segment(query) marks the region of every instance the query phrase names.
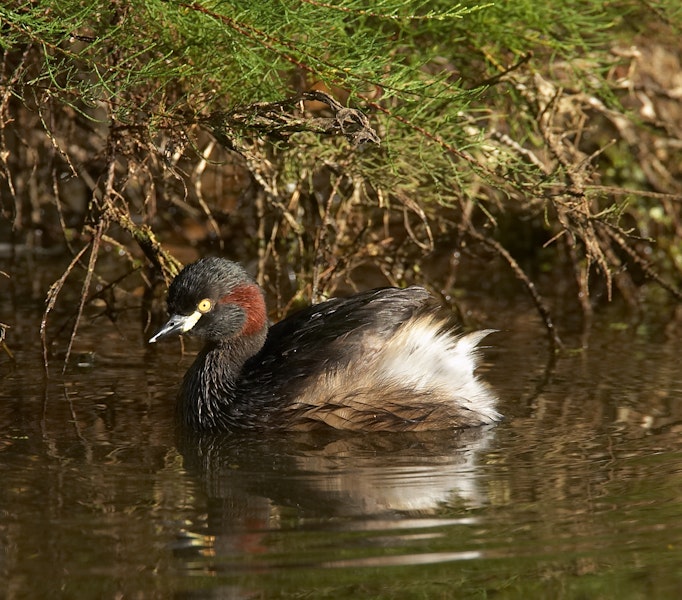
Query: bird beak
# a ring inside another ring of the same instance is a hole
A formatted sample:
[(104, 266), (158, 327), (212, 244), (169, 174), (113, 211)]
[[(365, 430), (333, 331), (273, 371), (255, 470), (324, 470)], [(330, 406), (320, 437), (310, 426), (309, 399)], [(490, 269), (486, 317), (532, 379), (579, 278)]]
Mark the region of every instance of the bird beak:
[(172, 315), (167, 322), (153, 337), (149, 339), (149, 343), (154, 343), (163, 338), (173, 335), (184, 333), (192, 329), (202, 315), (200, 311), (196, 311), (189, 315)]

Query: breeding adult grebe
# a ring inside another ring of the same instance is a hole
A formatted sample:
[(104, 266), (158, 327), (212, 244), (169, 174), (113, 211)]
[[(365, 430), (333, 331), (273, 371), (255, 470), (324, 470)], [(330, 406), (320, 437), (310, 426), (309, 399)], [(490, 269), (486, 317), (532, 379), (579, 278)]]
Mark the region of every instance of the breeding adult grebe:
[(428, 291), (420, 287), (374, 289), (346, 298), (336, 298), (311, 306), (268, 328), (263, 291), (239, 264), (220, 258), (204, 258), (185, 267), (170, 285), (167, 301), (170, 319), (149, 341), (153, 343), (172, 334), (191, 333), (207, 342), (184, 377), (178, 405), (181, 419), (195, 430), (213, 432), (243, 429), (304, 431), (321, 428), (358, 431), (419, 431), (478, 426), (499, 420), (494, 393), (475, 376), (476, 346), (491, 330), (482, 330), (457, 337), (432, 308)]

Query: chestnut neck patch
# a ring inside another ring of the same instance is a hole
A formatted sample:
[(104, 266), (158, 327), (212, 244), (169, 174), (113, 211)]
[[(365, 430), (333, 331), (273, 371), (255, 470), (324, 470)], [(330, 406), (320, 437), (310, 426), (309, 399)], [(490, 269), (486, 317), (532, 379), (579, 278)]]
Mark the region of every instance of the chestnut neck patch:
[(236, 304), (242, 307), (246, 314), (246, 320), (241, 332), (242, 335), (252, 335), (257, 333), (262, 330), (266, 323), (266, 309), (263, 295), (259, 287), (255, 284), (241, 284), (235, 288), (228, 294), (220, 298), (219, 302), (225, 304), (231, 303)]

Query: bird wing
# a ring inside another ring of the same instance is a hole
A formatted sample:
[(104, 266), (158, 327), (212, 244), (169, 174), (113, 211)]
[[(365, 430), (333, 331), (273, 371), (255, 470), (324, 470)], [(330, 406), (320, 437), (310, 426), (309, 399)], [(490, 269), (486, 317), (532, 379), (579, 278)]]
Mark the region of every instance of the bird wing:
[(428, 291), (418, 286), (405, 288), (382, 288), (365, 292), (346, 298), (335, 298), (304, 309), (284, 319), (271, 327), (262, 350), (245, 364), (241, 379), (248, 386), (256, 382), (271, 384), (280, 381), (290, 391), (294, 390), (296, 382), (319, 375), (323, 371), (341, 368), (353, 358), (372, 352), (379, 347), (406, 321), (425, 309), (431, 297)]

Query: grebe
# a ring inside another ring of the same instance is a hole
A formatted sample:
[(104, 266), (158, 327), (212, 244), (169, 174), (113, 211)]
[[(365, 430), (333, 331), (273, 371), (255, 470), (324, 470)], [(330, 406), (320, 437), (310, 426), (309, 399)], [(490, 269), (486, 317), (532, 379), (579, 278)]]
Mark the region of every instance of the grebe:
[(226, 259), (210, 257), (198, 260), (184, 268), (169, 286), (167, 303), (170, 319), (148, 342), (152, 343), (171, 335), (186, 333), (205, 339), (205, 344), (184, 377), (178, 404), (180, 418), (195, 431), (214, 432), (245, 429), (305, 431), (322, 428), (358, 431), (420, 431), (479, 426), (500, 420), (493, 391), (475, 375), (477, 345), (492, 329), (457, 336), (434, 311), (429, 293), (421, 287), (375, 289), (345, 298), (336, 298), (308, 307), (268, 328), (263, 290), (240, 265)]

